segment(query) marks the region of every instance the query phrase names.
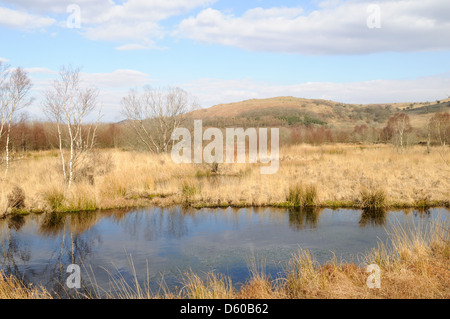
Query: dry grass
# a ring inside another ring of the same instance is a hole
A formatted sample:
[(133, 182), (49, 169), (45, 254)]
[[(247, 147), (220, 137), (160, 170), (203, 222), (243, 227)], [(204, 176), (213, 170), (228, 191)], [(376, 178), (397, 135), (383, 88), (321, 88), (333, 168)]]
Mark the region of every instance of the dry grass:
[(52, 151), (38, 153), (13, 163), (7, 176), (0, 179), (0, 213), (12, 211), (7, 198), (17, 185), (23, 190), (24, 204), (23, 211), (67, 211), (118, 208), (153, 204), (161, 206), (186, 203), (197, 206), (253, 206), (288, 205), (289, 192), (293, 185), (304, 185), (299, 205), (363, 207), (371, 197), (367, 190), (383, 189), (372, 197), (384, 206), (409, 207), (448, 205), (450, 196), (450, 168), (443, 159), (449, 159), (450, 151), (435, 150), (427, 155), (424, 147), (414, 147), (405, 154), (397, 154), (390, 145), (329, 145), (321, 146), (299, 145), (280, 149), (280, 167), (277, 173), (272, 175), (260, 175), (260, 164), (219, 164), (218, 172), (212, 173), (208, 164), (174, 164), (169, 155), (162, 155), (114, 150), (101, 151), (103, 158), (108, 158), (108, 169), (103, 168), (104, 163), (98, 160), (93, 186), (85, 180), (78, 181), (69, 191), (65, 189), (59, 169), (59, 160)]
[[(335, 299), (344, 298), (371, 299), (375, 298), (414, 299), (426, 298), (439, 299), (448, 299), (450, 295), (450, 240), (448, 223), (431, 225), (425, 228), (418, 226), (408, 229), (396, 227), (389, 243), (382, 243), (363, 257), (365, 264), (377, 264), (380, 268), (381, 288), (368, 288), (367, 283), (368, 274), (365, 268), (352, 263), (338, 262), (335, 258), (322, 267), (308, 251), (302, 249), (293, 254), (286, 267), (286, 277), (272, 280), (266, 277), (263, 271), (253, 273), (252, 278), (239, 291), (227, 296), (233, 298), (267, 299), (274, 298), (293, 299), (304, 298), (330, 298)], [(195, 276), (190, 289), (196, 291), (208, 290), (210, 280), (202, 281)], [(215, 277), (214, 287), (223, 287), (228, 279), (224, 277)], [(205, 296), (212, 297), (211, 293)]]
[(51, 299), (51, 295), (43, 288), (26, 286), (19, 280), (13, 276), (7, 276), (0, 272), (0, 299)]

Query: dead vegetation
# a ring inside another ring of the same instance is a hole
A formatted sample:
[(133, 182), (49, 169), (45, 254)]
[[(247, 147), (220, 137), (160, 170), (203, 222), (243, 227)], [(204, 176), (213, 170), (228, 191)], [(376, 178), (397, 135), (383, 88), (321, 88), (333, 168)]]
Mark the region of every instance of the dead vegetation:
[(11, 165), (7, 178), (0, 179), (0, 210), (3, 215), (12, 206), (30, 212), (92, 210), (147, 205), (167, 206), (186, 203), (195, 207), (242, 206), (294, 206), (380, 208), (397, 207), (429, 207), (450, 205), (450, 171), (442, 157), (449, 159), (449, 150), (427, 154), (426, 147), (418, 146), (411, 148), (407, 154), (398, 154), (392, 146), (384, 145), (325, 145), (321, 146), (298, 145), (280, 148), (280, 166), (278, 172), (272, 175), (260, 175), (260, 164), (220, 164), (220, 170), (207, 164), (177, 164), (172, 161), (169, 154), (154, 154), (114, 150), (97, 150), (85, 170), (80, 170), (71, 188), (67, 189), (59, 169), (60, 161), (53, 151), (36, 152), (26, 158)]

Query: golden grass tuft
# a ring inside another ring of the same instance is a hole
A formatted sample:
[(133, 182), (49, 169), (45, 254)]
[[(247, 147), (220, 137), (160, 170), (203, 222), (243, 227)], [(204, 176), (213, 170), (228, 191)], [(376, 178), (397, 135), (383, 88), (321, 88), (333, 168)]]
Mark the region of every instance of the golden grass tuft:
[(0, 270), (0, 299), (52, 299), (52, 298), (49, 292), (43, 288), (39, 287), (26, 286), (19, 280), (13, 276), (7, 276), (2, 272)]
[(226, 299), (233, 298), (235, 293), (233, 288), (231, 279), (227, 277), (220, 274), (216, 274), (211, 272), (206, 274), (205, 278), (201, 278), (199, 275), (192, 272), (185, 274), (183, 283), (183, 287), (180, 293), (187, 298), (192, 299)]

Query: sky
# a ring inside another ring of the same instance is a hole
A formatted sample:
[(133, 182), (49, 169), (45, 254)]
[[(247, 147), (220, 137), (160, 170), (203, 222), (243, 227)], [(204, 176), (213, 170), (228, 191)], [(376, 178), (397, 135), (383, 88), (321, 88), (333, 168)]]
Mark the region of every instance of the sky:
[(32, 79), (34, 103), (28, 108), (28, 115), (36, 119), (44, 119), (41, 102), (44, 91), (58, 75), (58, 70), (66, 65), (81, 67), (84, 85), (97, 87), (100, 91), (99, 101), (103, 104), (103, 121), (119, 121), (123, 119), (121, 112), (121, 100), (131, 88), (178, 86), (196, 97), (201, 107), (250, 99), (283, 96), (333, 100), (339, 102), (361, 104), (403, 102), (434, 101), (450, 97), (450, 0), (380, 0), (376, 1), (334, 0), (295, 1), (291, 0), (120, 0), (69, 0), (0, 0), (0, 60), (12, 67), (23, 67)]

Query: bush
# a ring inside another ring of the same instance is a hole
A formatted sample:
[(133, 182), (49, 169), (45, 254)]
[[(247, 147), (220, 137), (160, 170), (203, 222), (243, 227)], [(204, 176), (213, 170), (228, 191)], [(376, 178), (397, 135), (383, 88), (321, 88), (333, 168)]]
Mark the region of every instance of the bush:
[(316, 187), (313, 185), (308, 185), (304, 187), (301, 183), (296, 183), (298, 184), (291, 185), (288, 192), (287, 201), (295, 206), (300, 207), (305, 207), (312, 206), (316, 205), (316, 201), (317, 193)]
[(19, 187), (18, 186), (14, 186), (11, 193), (7, 196), (8, 204), (7, 202), (8, 207), (17, 209), (21, 209), (25, 207), (25, 202), (24, 204), (25, 199), (25, 195), (23, 190)]
[(361, 205), (363, 209), (380, 210), (386, 208), (387, 202), (387, 198), (386, 194), (383, 190), (379, 189), (372, 189), (370, 190), (365, 188), (360, 192), (361, 198)]
[(199, 189), (194, 183), (186, 181), (182, 183), (181, 189), (182, 193), (186, 198), (191, 197), (195, 195), (201, 191)]
[(54, 211), (61, 209), (63, 207), (63, 203), (65, 199), (64, 193), (56, 188), (53, 189), (48, 191), (44, 193), (44, 198), (46, 201)]

